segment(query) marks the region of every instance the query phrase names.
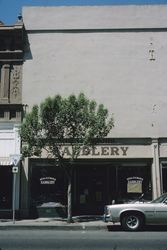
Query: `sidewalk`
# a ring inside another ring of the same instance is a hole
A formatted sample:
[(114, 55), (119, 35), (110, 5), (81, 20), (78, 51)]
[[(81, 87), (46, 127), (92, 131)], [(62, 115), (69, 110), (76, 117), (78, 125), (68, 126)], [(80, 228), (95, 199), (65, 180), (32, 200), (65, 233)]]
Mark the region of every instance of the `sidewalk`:
[(0, 219), (0, 230), (19, 229), (41, 229), (39, 230), (46, 229), (66, 230), (107, 230), (107, 226), (110, 224), (106, 224), (100, 217), (99, 219), (95, 218), (90, 219), (90, 217), (85, 218), (83, 217), (73, 217), (74, 223), (68, 223), (64, 220), (57, 218), (40, 218), (32, 220), (26, 219), (28, 220), (15, 220), (14, 222), (11, 220)]

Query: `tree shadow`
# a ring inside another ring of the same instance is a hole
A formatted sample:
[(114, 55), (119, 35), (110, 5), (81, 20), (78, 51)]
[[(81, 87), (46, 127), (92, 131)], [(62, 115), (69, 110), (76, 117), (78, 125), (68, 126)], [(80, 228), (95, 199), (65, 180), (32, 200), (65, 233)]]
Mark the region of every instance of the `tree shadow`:
[(108, 232), (109, 231), (116, 231), (114, 232), (119, 231), (123, 231), (123, 230), (120, 224), (119, 225), (115, 224), (116, 225), (112, 224), (114, 225), (107, 225)]
[(167, 231), (167, 225), (148, 225), (150, 226), (146, 226), (144, 231), (158, 231), (156, 232), (161, 231)]
[[(145, 226), (141, 231), (145, 231), (156, 232), (166, 232), (167, 230), (167, 225), (147, 225), (149, 226)], [(117, 225), (118, 224), (114, 225), (107, 225), (107, 227), (108, 231), (112, 231), (117, 232), (117, 231), (119, 232), (124, 231), (121, 226), (122, 225)]]
[(82, 215), (78, 216), (74, 216), (73, 219), (75, 222), (83, 222), (98, 221), (102, 221), (103, 219), (103, 217), (99, 215)]

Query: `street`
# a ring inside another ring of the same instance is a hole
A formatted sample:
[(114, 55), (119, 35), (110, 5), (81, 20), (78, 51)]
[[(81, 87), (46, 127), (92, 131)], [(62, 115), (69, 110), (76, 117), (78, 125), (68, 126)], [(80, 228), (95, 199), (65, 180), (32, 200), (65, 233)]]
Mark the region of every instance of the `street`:
[(92, 231), (73, 231), (45, 230), (46, 229), (38, 230), (14, 230), (0, 230), (0, 250), (39, 250), (70, 249), (74, 249), (81, 250), (88, 249), (103, 250), (101, 249), (110, 250), (148, 250), (167, 250), (167, 244), (166, 229), (158, 230), (160, 229), (149, 230), (141, 232), (135, 232), (131, 233), (118, 230), (121, 228), (114, 227), (109, 231), (102, 230)]

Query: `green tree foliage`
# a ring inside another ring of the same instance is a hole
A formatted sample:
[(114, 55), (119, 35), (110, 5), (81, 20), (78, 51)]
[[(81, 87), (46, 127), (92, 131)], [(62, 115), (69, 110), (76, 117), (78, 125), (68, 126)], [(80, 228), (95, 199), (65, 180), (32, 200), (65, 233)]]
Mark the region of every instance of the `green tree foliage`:
[[(59, 164), (59, 166), (63, 167), (68, 179), (68, 222), (71, 222), (72, 218), (71, 201), (71, 184), (73, 165), (74, 162), (78, 157), (83, 146), (91, 146), (97, 143), (101, 139), (107, 136), (114, 124), (112, 117), (108, 117), (108, 111), (102, 104), (98, 105), (94, 100), (90, 100), (82, 93), (77, 96), (71, 94), (68, 98), (64, 98), (59, 95), (53, 97), (49, 97), (42, 102), (40, 106), (34, 106), (31, 112), (26, 115), (21, 127), (20, 131), (23, 144), (22, 149), (22, 153), (25, 158), (33, 155), (40, 156), (43, 149), (47, 150), (48, 154), (51, 154)], [(68, 164), (64, 154), (63, 147), (67, 142), (71, 149), (71, 154), (68, 160)]]

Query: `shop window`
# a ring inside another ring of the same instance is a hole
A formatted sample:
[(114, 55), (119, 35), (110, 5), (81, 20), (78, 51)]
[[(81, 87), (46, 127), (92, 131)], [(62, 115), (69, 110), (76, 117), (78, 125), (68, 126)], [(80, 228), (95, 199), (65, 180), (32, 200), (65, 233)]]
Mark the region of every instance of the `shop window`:
[(3, 119), (5, 115), (4, 110), (0, 110), (0, 119)]
[(16, 110), (11, 110), (10, 113), (10, 120), (17, 118), (16, 117)]
[(66, 187), (65, 182), (64, 175), (62, 171), (63, 170), (58, 167), (53, 166), (55, 165), (45, 165), (41, 164), (41, 167), (39, 163), (39, 165), (33, 164), (31, 167), (31, 179), (30, 183), (31, 201), (31, 205), (35, 207), (44, 203), (52, 202), (64, 204), (66, 203), (66, 198), (65, 200), (66, 194)]
[(136, 200), (143, 194), (144, 194), (144, 199), (147, 200), (151, 200), (151, 193), (152, 195), (151, 186), (151, 168), (147, 166), (135, 166), (135, 165), (131, 167), (125, 166), (118, 167), (117, 172), (117, 190), (118, 196), (117, 194), (118, 199), (118, 203), (122, 203), (129, 202)]

